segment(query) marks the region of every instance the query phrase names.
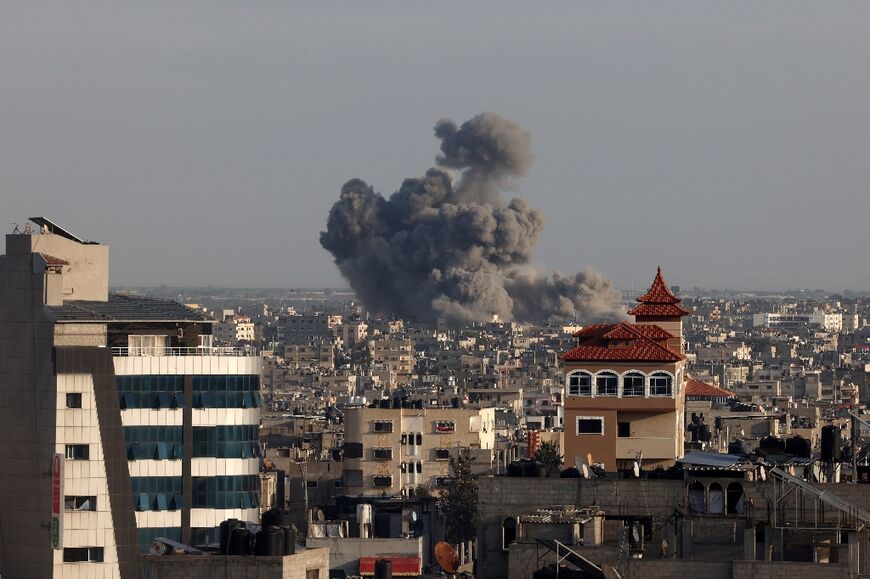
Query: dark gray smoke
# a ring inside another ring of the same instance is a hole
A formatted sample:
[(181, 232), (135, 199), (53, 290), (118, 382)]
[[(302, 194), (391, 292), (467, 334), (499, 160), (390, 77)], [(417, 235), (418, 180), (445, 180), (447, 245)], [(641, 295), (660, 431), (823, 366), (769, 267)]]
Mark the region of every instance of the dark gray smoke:
[(496, 114), (483, 113), (457, 127), (451, 120), (438, 121), (434, 134), (441, 139), (441, 153), (437, 159), (439, 167), (430, 169), (423, 177), (405, 180), (399, 190), (386, 199), (361, 179), (351, 179), (342, 188), (340, 197), (329, 212), (326, 231), (321, 232), (320, 242), (334, 257), (336, 265), (369, 310), (424, 321), (443, 319), (451, 324), (486, 320), (496, 313), (501, 319), (539, 322), (586, 319), (609, 319), (617, 316), (615, 307), (618, 295), (608, 280), (590, 271), (563, 278), (558, 272), (544, 276), (527, 268), (543, 225), (543, 215), (518, 197), (505, 202), (500, 193), (513, 186), (513, 180), (526, 174), (533, 159), (529, 134), (512, 122)]

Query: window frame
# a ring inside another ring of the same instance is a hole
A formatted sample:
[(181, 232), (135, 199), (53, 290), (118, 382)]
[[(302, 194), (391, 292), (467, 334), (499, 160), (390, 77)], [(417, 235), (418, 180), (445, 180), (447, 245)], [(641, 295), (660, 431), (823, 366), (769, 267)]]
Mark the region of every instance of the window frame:
[[(634, 369), (623, 374), (622, 378), (621, 393), (621, 397), (638, 398), (646, 396), (646, 392), (647, 376), (641, 372)], [(632, 386), (632, 390), (629, 392), (626, 383), (626, 379), (633, 380), (640, 378), (640, 386), (639, 393), (635, 393), (637, 392), (636, 386)]]
[[(674, 377), (669, 373), (659, 371), (648, 376), (649, 390), (649, 395), (652, 397), (673, 397), (674, 389)], [(667, 388), (667, 393), (657, 393), (655, 390), (662, 387), (655, 383), (659, 380), (666, 380)]]
[[(607, 370), (595, 373), (595, 395), (601, 397), (619, 397), (620, 383), (619, 375), (615, 372)], [(604, 385), (609, 389), (603, 392), (602, 391), (602, 380), (608, 381), (612, 378), (613, 381), (612, 390), (609, 390), (610, 386), (608, 385)]]
[[(592, 395), (593, 374), (586, 371), (580, 370), (578, 371), (574, 371), (568, 374), (567, 383), (568, 396), (591, 397)], [(580, 378), (585, 378), (589, 381), (587, 385), (581, 384)], [(572, 384), (572, 383), (576, 377), (576, 384)]]
[[(65, 407), (68, 409), (81, 409), (83, 401), (82, 392), (69, 392), (65, 394)], [(71, 400), (78, 401), (71, 404)]]
[[(605, 433), (604, 416), (575, 416), (575, 433), (579, 436), (604, 436)], [(597, 421), (601, 424), (600, 432), (580, 432), (580, 425), (581, 421)]]
[[(89, 444), (65, 444), (65, 453), (64, 455), (67, 460), (89, 460)], [(81, 456), (76, 456), (76, 449), (85, 449)]]

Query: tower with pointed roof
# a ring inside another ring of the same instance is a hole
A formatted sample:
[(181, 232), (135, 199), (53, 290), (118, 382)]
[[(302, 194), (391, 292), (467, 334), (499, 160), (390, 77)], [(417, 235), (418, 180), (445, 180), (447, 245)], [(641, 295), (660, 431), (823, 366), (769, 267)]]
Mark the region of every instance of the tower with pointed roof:
[[(658, 267), (656, 275), (650, 288), (645, 294), (637, 299), (639, 305), (628, 311), (629, 315), (635, 316), (635, 324), (655, 325), (678, 337), (682, 337), (682, 318), (691, 313), (681, 306), (682, 299), (676, 296), (667, 285), (661, 271), (661, 267)], [(678, 343), (671, 341), (668, 346), (682, 351), (683, 347), (681, 338)]]
[(682, 318), (690, 312), (680, 305), (681, 300), (669, 289), (659, 268), (649, 290), (637, 300), (640, 304), (628, 312), (635, 317), (635, 323), (597, 324), (588, 326), (574, 334), (578, 344), (562, 356), (565, 374), (565, 418), (564, 451), (566, 464), (585, 463), (591, 453), (592, 462), (602, 463), (608, 472), (629, 470), (640, 455), (645, 468), (673, 465), (683, 454), (684, 439), (685, 359), (682, 346)]

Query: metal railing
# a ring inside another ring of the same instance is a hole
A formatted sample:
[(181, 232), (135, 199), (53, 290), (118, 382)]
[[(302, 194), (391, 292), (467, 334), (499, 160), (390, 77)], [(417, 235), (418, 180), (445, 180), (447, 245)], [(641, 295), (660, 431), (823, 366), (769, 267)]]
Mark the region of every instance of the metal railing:
[(117, 357), (136, 356), (153, 356), (164, 357), (187, 356), (226, 356), (239, 357), (256, 356), (260, 353), (255, 349), (250, 347), (215, 346), (211, 347), (112, 347), (112, 355)]

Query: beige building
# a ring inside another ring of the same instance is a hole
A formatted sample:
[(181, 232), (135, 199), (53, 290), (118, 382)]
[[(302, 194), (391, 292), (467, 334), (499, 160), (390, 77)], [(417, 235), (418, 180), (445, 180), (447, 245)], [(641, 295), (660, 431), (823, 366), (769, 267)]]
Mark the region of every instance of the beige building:
[(285, 347), (284, 354), (284, 360), (287, 367), (292, 369), (309, 368), (330, 369), (334, 369), (334, 352), (333, 345), (327, 342), (323, 342), (318, 344), (298, 345), (289, 345)]
[(489, 459), (484, 458), (495, 448), (495, 409), (445, 408), (361, 408), (348, 408), (345, 412), (344, 467), (344, 487), (347, 494), (407, 495), (419, 487), (437, 490), (450, 474), (449, 461), (461, 449), (467, 448), (480, 451), (476, 463), (489, 467)]
[(224, 319), (224, 321), (214, 324), (214, 337), (217, 341), (225, 343), (234, 344), (243, 341), (253, 342), (256, 338), (255, 325), (248, 316), (241, 316), (235, 315)]

